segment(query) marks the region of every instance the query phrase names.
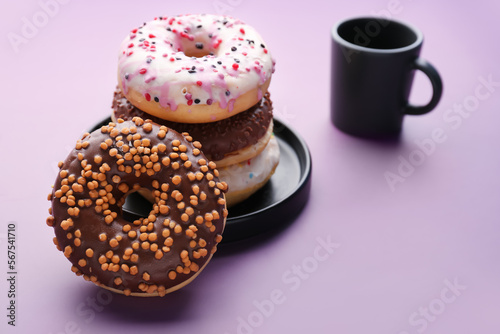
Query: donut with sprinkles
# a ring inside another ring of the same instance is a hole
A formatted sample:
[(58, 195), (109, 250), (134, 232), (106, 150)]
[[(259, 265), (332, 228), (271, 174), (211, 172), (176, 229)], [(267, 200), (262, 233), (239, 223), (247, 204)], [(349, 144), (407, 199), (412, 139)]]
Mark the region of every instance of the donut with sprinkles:
[(169, 121), (188, 123), (206, 123), (222, 120), (248, 109), (260, 101), (267, 91), (274, 69), (275, 63), (265, 43), (255, 29), (239, 20), (225, 16), (202, 14), (158, 18), (130, 31), (120, 46), (118, 69), (118, 81), (123, 94), (133, 105), (147, 113)]
[[(104, 126), (79, 140), (64, 162), (59, 163), (59, 171), (53, 189), (48, 198), (51, 202), (50, 215), (46, 223), (55, 230), (54, 243), (72, 264), (72, 271), (97, 285), (125, 295), (146, 296), (163, 296), (186, 285), (194, 279), (208, 263), (221, 240), (227, 214), (225, 195), (227, 184), (219, 180), (215, 163), (208, 161), (201, 151), (201, 144), (186, 133), (181, 134), (166, 127), (136, 117), (131, 121), (119, 120)], [(148, 216), (132, 221), (123, 219), (121, 208), (129, 194), (140, 190), (149, 193), (153, 199), (152, 209)]]

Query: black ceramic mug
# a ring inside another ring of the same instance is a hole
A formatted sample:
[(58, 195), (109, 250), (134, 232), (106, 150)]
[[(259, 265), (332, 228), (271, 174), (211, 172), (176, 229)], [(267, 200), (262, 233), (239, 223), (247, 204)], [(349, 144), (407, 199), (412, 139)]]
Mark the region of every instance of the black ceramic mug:
[[(427, 113), (436, 107), (442, 94), (442, 81), (437, 71), (430, 63), (419, 57), (424, 35), (417, 29), (399, 21), (368, 17), (343, 20), (333, 27), (331, 113), (332, 121), (337, 128), (352, 135), (370, 137), (394, 136), (400, 133), (404, 115), (419, 115)], [(426, 106), (412, 106), (408, 101), (415, 70), (421, 70), (430, 80), (433, 90), (432, 98)]]

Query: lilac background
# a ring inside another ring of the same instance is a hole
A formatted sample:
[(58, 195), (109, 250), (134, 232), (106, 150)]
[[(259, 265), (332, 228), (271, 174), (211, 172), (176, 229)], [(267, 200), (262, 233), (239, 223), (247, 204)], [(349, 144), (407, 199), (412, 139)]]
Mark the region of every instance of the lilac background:
[[(371, 14), (392, 8), (388, 0), (346, 2), (313, 0), (281, 2), (240, 0), (194, 1), (72, 1), (60, 5), (57, 13), (16, 53), (8, 40), (8, 33), (21, 33), (23, 16), (30, 20), (42, 9), (38, 1), (3, 0), (0, 4), (1, 88), (4, 128), (0, 133), (1, 181), (0, 269), (6, 273), (6, 225), (9, 220), (17, 222), (18, 246), (17, 326), (6, 326), (7, 288), (4, 276), (0, 279), (0, 331), (26, 333), (291, 333), (498, 333), (500, 329), (500, 246), (499, 237), (500, 197), (499, 116), (500, 90), (498, 86), (459, 124), (443, 117), (454, 105), (472, 101), (481, 76), (500, 83), (499, 52), (499, 1), (467, 1), (399, 0), (395, 18), (411, 22), (423, 31), (425, 38), (422, 55), (438, 68), (444, 81), (444, 96), (435, 111), (422, 117), (406, 117), (401, 142), (392, 144), (356, 139), (337, 131), (329, 122), (330, 28), (334, 22), (345, 17)], [(53, 231), (45, 225), (49, 203), (45, 200), (56, 174), (56, 166), (83, 131), (109, 114), (110, 101), (116, 81), (117, 48), (129, 29), (156, 16), (193, 12), (222, 13), (241, 18), (261, 32), (278, 64), (271, 86), (276, 115), (298, 131), (309, 144), (314, 162), (311, 198), (306, 208), (293, 224), (280, 233), (253, 241), (223, 248), (197, 280), (185, 288), (164, 298), (140, 299), (107, 294), (70, 272), (70, 263), (52, 246)], [(441, 128), (446, 139), (392, 191), (383, 174), (387, 172), (397, 173), (401, 158), (418, 157), (416, 141), (429, 140), (435, 128)], [(425, 103), (432, 93), (427, 79), (418, 73), (411, 98), (413, 103)], [(253, 304), (270, 298), (281, 290), (280, 303), (263, 313)], [(316, 238), (330, 239), (341, 245), (331, 254), (323, 252)], [(446, 279), (466, 288), (455, 294), (447, 288)], [(294, 266), (306, 266), (308, 277), (292, 272)], [(420, 314), (430, 307), (428, 319)], [(323, 261), (313, 259), (315, 252)]]

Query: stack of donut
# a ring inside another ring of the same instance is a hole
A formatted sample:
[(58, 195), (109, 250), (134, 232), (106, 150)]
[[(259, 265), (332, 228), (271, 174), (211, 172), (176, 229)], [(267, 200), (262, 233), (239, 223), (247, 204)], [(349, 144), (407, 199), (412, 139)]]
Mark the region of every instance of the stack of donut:
[[(82, 136), (65, 160), (59, 163), (59, 171), (48, 199), (51, 203), (47, 225), (55, 230), (54, 244), (72, 264), (72, 271), (97, 285), (125, 295), (144, 296), (163, 296), (188, 284), (206, 267), (221, 240), (228, 213), (227, 206), (242, 201), (267, 182), (279, 162), (279, 147), (273, 135), (272, 104), (267, 91), (274, 68), (274, 63), (261, 38), (252, 28), (235, 19), (210, 15), (190, 15), (157, 19), (131, 31), (121, 46), (118, 75), (119, 84), (114, 96), (112, 122)], [(149, 215), (130, 222), (122, 217), (122, 206), (133, 191), (145, 194), (153, 204)]]
[(236, 19), (224, 16), (206, 15), (184, 15), (172, 17), (159, 17), (131, 31), (121, 44), (118, 69), (118, 86), (114, 94), (112, 116), (113, 121), (120, 119), (129, 120), (138, 116), (182, 133), (187, 132), (196, 140), (201, 142), (204, 154), (216, 163), (220, 176), (229, 186), (226, 198), (228, 206), (241, 202), (261, 188), (271, 177), (279, 161), (279, 146), (273, 134), (272, 105), (268, 90), (275, 63), (260, 35), (251, 27)]

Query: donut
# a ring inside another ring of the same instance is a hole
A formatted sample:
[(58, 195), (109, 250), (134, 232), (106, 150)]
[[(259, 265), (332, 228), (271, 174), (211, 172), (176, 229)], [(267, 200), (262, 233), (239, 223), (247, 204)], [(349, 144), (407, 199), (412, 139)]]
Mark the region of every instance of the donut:
[(131, 31), (120, 46), (118, 69), (118, 83), (125, 96), (133, 105), (147, 113), (169, 121), (187, 123), (202, 123), (218, 121), (232, 116), (249, 108), (258, 103), (267, 91), (275, 64), (262, 38), (251, 26), (231, 17), (203, 14), (168, 17), (159, 17)]
[[(51, 202), (50, 215), (46, 223), (55, 230), (54, 243), (72, 264), (72, 271), (97, 285), (115, 292), (136, 296), (163, 296), (184, 286), (193, 280), (207, 265), (221, 240), (227, 214), (225, 195), (227, 185), (219, 180), (215, 163), (209, 162), (200, 150), (201, 145), (186, 133), (181, 134), (171, 129), (135, 117), (132, 121), (112, 122), (91, 133), (86, 133), (64, 161), (59, 163), (59, 171), (53, 189), (48, 198)], [(154, 200), (149, 216), (130, 222), (123, 218), (121, 209), (128, 194), (141, 189), (150, 193)]]
[(279, 161), (280, 154), (279, 145), (275, 136), (273, 135), (266, 147), (259, 155), (252, 159), (225, 167), (219, 169), (219, 177), (229, 185), (229, 189), (226, 195), (226, 199), (228, 207), (233, 206), (245, 200), (266, 184), (274, 173)]
[(125, 97), (118, 87), (114, 93), (112, 105), (112, 120), (120, 119), (129, 120), (136, 116), (145, 119), (150, 119), (154, 122), (168, 127), (180, 132), (187, 132), (195, 139), (201, 142), (203, 146), (203, 152), (209, 160), (214, 160), (219, 168), (251, 159), (260, 153), (266, 146), (271, 137), (273, 129), (273, 110), (269, 92), (264, 95), (263, 99), (246, 111), (237, 114), (229, 118), (211, 123), (186, 123), (170, 122), (148, 114), (131, 104)]

